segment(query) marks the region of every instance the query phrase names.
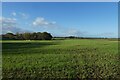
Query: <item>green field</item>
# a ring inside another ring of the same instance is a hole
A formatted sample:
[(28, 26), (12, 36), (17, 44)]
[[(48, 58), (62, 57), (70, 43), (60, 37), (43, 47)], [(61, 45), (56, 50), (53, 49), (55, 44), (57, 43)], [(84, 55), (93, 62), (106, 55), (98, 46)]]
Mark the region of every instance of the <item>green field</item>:
[(28, 80), (31, 78), (81, 78), (79, 79), (86, 78), (120, 78), (120, 71), (119, 73), (120, 67), (120, 58), (118, 52), (118, 41), (114, 41), (105, 39), (67, 39), (65, 40), (61, 40), (41, 41), (16, 41), (2, 41), (2, 50), (3, 64), (3, 78), (29, 78)]

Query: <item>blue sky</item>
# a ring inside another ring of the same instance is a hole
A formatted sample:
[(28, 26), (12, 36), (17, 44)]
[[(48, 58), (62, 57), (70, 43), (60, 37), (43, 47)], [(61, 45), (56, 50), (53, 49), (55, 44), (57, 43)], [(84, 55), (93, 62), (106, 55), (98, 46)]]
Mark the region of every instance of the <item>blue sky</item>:
[(46, 31), (50, 33), (54, 36), (73, 36), (92, 37), (117, 37), (118, 33), (118, 3), (116, 2), (77, 2), (73, 3), (67, 2), (58, 2), (60, 3), (54, 2), (13, 2), (9, 2), (7, 3), (3, 2), (2, 6), (3, 12), (2, 10), (3, 23), (3, 27), (2, 25), (3, 31), (3, 33), (10, 32), (16, 33), (17, 32), (41, 32)]

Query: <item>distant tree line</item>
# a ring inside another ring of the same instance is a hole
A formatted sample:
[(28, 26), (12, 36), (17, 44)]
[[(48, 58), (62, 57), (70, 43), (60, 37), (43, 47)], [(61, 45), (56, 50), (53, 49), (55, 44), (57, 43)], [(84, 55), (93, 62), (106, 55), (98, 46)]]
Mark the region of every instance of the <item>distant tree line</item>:
[(79, 37), (73, 36), (69, 36), (64, 38), (75, 39), (108, 39), (105, 37)]
[(37, 32), (31, 33), (26, 33), (28, 32), (24, 33), (15, 33), (17, 34), (10, 33), (2, 34), (2, 39), (5, 40), (51, 40), (52, 39), (52, 35), (50, 33), (44, 32), (39, 32), (35, 33)]
[[(106, 39), (115, 40), (118, 38), (110, 38), (96, 37), (79, 37), (73, 36), (59, 37), (51, 37), (53, 36), (49, 33), (45, 32), (35, 32), (31, 33), (25, 32), (27, 33), (18, 33), (14, 34), (12, 33), (8, 33), (0, 35), (0, 39), (5, 40), (49, 40), (53, 39), (54, 40), (58, 40), (71, 39)], [(120, 38), (117, 39), (120, 41)]]
[(68, 36), (64, 37), (54, 37), (55, 39), (59, 38), (60, 39), (107, 39), (109, 38), (99, 37), (81, 37), (71, 36)]

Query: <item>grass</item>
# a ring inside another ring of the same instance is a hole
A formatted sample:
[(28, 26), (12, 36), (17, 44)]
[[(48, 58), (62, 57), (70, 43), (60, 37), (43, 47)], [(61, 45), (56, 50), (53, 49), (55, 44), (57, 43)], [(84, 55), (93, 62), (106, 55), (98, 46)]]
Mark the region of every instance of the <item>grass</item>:
[(114, 41), (98, 39), (97, 40), (87, 39), (80, 40), (80, 39), (70, 39), (66, 40), (61, 40), (41, 41), (2, 41), (3, 47), (2, 51), (3, 55), (3, 78), (19, 78), (23, 79), (28, 78), (53, 78), (77, 78), (81, 79), (86, 78), (120, 78), (120, 71), (119, 73), (120, 67), (120, 63), (119, 62), (120, 58), (118, 52), (118, 41)]

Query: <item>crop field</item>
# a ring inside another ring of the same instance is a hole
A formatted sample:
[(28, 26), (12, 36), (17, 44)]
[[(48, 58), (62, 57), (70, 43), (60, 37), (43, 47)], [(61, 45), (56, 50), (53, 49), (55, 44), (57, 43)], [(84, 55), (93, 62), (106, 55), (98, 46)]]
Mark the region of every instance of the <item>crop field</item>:
[(85, 79), (92, 78), (105, 78), (103, 79), (110, 78), (120, 78), (120, 56), (118, 53), (118, 41), (114, 41), (105, 39), (67, 39), (65, 40), (41, 40), (33, 41), (35, 40), (29, 41), (12, 40), (6, 41), (2, 41), (2, 53), (3, 63), (2, 61), (3, 78), (11, 78), (13, 79), (18, 78), (25, 79), (29, 80), (34, 78), (35, 80), (39, 79), (54, 78), (75, 78), (80, 79), (87, 78)]

